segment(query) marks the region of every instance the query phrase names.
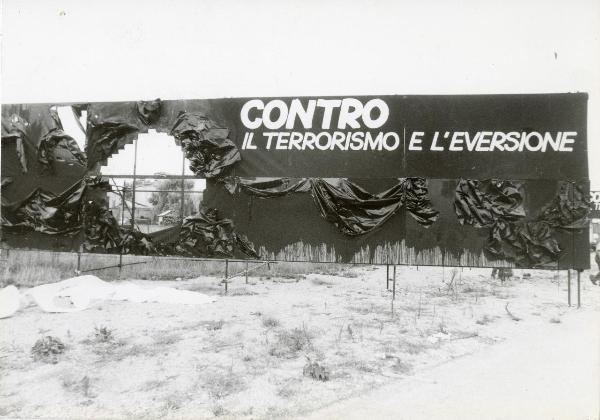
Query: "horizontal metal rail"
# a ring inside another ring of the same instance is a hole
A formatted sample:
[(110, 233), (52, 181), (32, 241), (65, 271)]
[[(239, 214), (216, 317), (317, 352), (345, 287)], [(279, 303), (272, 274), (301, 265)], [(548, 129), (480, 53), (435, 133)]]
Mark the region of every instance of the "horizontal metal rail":
[[(137, 179), (207, 179), (205, 178), (199, 177), (195, 175), (166, 175), (168, 174), (162, 175), (140, 175), (136, 174), (135, 177)], [(104, 178), (127, 179), (134, 178), (134, 174), (118, 174), (114, 175), (110, 174), (99, 174)]]

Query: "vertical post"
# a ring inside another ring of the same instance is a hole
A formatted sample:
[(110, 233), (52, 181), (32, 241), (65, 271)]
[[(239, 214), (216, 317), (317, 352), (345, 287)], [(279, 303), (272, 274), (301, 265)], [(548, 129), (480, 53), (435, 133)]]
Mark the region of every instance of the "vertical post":
[(245, 279), (245, 283), (248, 284), (248, 274), (249, 264), (247, 260), (246, 262)]
[(137, 146), (138, 142), (137, 137), (134, 141), (134, 162), (133, 173), (132, 190), (132, 194), (131, 217), (132, 215), (131, 222), (131, 227), (134, 228), (135, 226), (135, 217), (136, 201), (135, 203), (136, 197), (136, 179), (137, 157)]
[(568, 306), (571, 307), (571, 271), (569, 268), (568, 273), (568, 294)]
[(121, 278), (122, 272), (122, 256), (123, 258), (122, 249), (119, 254), (119, 278)]
[(123, 227), (124, 223), (125, 205), (125, 192), (123, 189), (121, 192), (122, 207), (121, 214), (121, 227)]
[(184, 215), (185, 190), (185, 178), (184, 180), (185, 172), (185, 154), (183, 154), (182, 165), (182, 176), (181, 183), (180, 210), (180, 215), (181, 223), (183, 223)]
[(394, 263), (393, 270), (393, 296), (392, 300), (395, 300), (396, 284), (396, 266)]
[(577, 308), (580, 308), (581, 306), (581, 291), (580, 278), (581, 270), (578, 270), (577, 273)]
[(79, 276), (79, 274), (81, 270), (81, 247), (80, 247), (77, 254), (77, 273)]
[(225, 262), (225, 280), (224, 278), (225, 293), (229, 292), (228, 291), (228, 259), (226, 259)]
[(389, 290), (389, 277), (390, 279), (389, 272), (389, 264), (387, 264), (386, 267), (386, 290)]

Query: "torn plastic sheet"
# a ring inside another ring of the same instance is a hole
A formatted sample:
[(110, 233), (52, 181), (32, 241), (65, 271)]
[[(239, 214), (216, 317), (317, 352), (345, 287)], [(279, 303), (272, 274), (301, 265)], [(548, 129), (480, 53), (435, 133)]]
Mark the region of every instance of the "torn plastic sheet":
[(159, 119), (161, 111), (161, 106), (162, 104), (160, 99), (156, 99), (152, 101), (138, 101), (136, 104), (136, 108), (140, 121), (146, 125), (152, 125)]
[(190, 169), (198, 176), (209, 178), (222, 176), (237, 162), (242, 160), (237, 146), (229, 139), (229, 129), (220, 126), (200, 113), (180, 112), (170, 133), (181, 145), (187, 158), (190, 162)]
[(410, 178), (400, 179), (396, 185), (381, 193), (373, 195), (345, 178), (331, 178), (327, 179), (315, 178), (311, 179), (307, 178), (228, 178), (223, 181), (229, 193), (233, 194), (241, 190), (247, 193), (260, 198), (270, 198), (282, 196), (292, 193), (304, 193), (311, 192), (314, 201), (322, 217), (334, 224), (343, 233), (350, 236), (362, 235), (369, 232), (380, 226), (404, 205), (419, 224), (428, 227), (437, 219), (438, 212), (432, 207), (428, 194), (426, 180), (419, 178)]
[(135, 139), (139, 131), (138, 127), (122, 121), (112, 120), (108, 120), (98, 121), (93, 118), (88, 118), (88, 126), (86, 132), (88, 148), (87, 152), (88, 160), (88, 168), (93, 168), (95, 164), (99, 162), (104, 164), (109, 157), (127, 144)]
[(176, 243), (174, 247), (177, 254), (198, 257), (233, 257), (236, 249), (253, 258), (260, 258), (254, 247), (254, 246), (245, 236), (237, 234), (234, 230), (233, 220), (229, 219), (219, 219), (217, 211), (212, 208), (197, 215), (188, 217), (184, 220)]
[(561, 229), (581, 229), (586, 228), (588, 220), (587, 218), (591, 209), (590, 199), (584, 187), (576, 183), (568, 182), (561, 182), (559, 192), (550, 205), (543, 209), (538, 219), (547, 223), (553, 227)]
[(1, 180), (1, 188), (3, 188), (6, 186), (10, 185), (14, 181), (12, 177), (2, 177)]
[(53, 164), (56, 159), (55, 154), (55, 149), (60, 148), (64, 149), (71, 153), (76, 162), (85, 167), (87, 159), (84, 153), (80, 149), (76, 141), (72, 137), (65, 133), (62, 129), (57, 128), (51, 130), (43, 136), (38, 144), (38, 160), (43, 167), (48, 170), (54, 172)]
[[(218, 298), (197, 292), (166, 287), (158, 287), (146, 288), (131, 282), (113, 283), (106, 282), (93, 275), (84, 275), (53, 283), (37, 286), (28, 290), (25, 295), (30, 296), (39, 307), (46, 312), (61, 313), (77, 312), (87, 309), (95, 303), (108, 300), (127, 301), (138, 303), (152, 302), (169, 304), (202, 305), (215, 302)], [(9, 290), (11, 301), (15, 301), (19, 294), (18, 290)]]
[(283, 196), (292, 193), (305, 193), (311, 191), (310, 179), (306, 178), (237, 178), (229, 177), (223, 180), (226, 189), (230, 194), (234, 194), (241, 190), (259, 198), (269, 198)]
[(25, 146), (27, 135), (27, 126), (30, 124), (18, 115), (14, 114), (7, 119), (2, 119), (2, 141), (14, 141), (16, 146), (16, 154), (23, 173), (28, 173), (28, 168), (25, 150)]
[(350, 236), (362, 235), (380, 226), (387, 220), (401, 207), (402, 191), (399, 184), (377, 195), (372, 195), (358, 186), (344, 179), (327, 180), (321, 179), (312, 179), (311, 182), (313, 199), (320, 212), (321, 216), (333, 224), (343, 233)]
[(489, 238), (485, 246), (485, 251), (493, 257), (514, 262), (518, 267), (540, 267), (555, 264), (558, 260), (562, 251), (557, 241), (553, 236), (552, 228), (546, 222), (533, 221), (529, 222), (523, 221), (512, 223), (503, 220), (499, 220), (491, 229)]
[(526, 216), (523, 204), (523, 197), (520, 191), (521, 186), (510, 181), (498, 180), (469, 180), (461, 179), (456, 187), (455, 194), (454, 206), (457, 217), (461, 224), (467, 224), (477, 227), (491, 227), (499, 220), (516, 221)]
[(79, 181), (60, 195), (55, 195), (39, 188), (35, 190), (23, 200), (17, 203), (2, 203), (2, 211), (1, 220), (2, 228), (13, 231), (36, 231), (48, 234), (75, 234), (81, 229), (81, 205), (86, 186), (86, 181)]

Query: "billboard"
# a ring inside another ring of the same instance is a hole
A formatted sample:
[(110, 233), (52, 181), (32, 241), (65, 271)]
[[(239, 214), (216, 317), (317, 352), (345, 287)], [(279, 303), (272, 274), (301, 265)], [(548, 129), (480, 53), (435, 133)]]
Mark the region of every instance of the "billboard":
[(599, 219), (600, 219), (600, 191), (591, 191), (590, 194), (591, 209), (590, 214), (590, 218)]
[[(84, 150), (64, 131), (55, 107), (66, 104), (21, 104), (2, 107), (2, 240), (9, 246), (125, 253), (229, 258), (234, 257), (296, 261), (472, 266), (507, 266), (584, 269), (589, 266), (586, 224), (590, 207), (587, 159), (587, 94), (538, 94), (520, 95), (383, 96), (248, 98), (67, 104), (78, 117), (86, 113)], [(123, 187), (118, 187), (124, 214), (129, 209), (128, 223), (119, 222), (105, 196), (115, 193), (101, 167), (127, 145), (135, 142), (136, 151), (145, 145), (137, 136), (150, 130), (168, 134), (181, 146), (194, 178), (207, 180), (200, 204), (192, 211), (184, 213), (185, 175), (169, 177), (181, 179), (181, 206), (159, 213), (180, 212), (171, 225), (146, 234), (136, 223), (136, 193), (140, 177), (133, 170), (132, 179), (133, 199), (126, 200)]]

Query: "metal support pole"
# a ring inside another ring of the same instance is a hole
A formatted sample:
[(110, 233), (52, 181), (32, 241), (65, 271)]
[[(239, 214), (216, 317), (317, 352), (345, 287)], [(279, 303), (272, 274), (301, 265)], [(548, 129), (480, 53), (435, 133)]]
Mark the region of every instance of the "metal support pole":
[(180, 198), (180, 217), (182, 225), (185, 214), (184, 212), (185, 192), (185, 181), (182, 176), (185, 176), (185, 154), (183, 154), (182, 165), (181, 193)]
[(389, 264), (387, 264), (386, 267), (386, 290), (389, 290), (389, 278), (390, 280), (389, 271)]
[(135, 216), (136, 202), (135, 204), (136, 196), (136, 183), (137, 177), (136, 179), (137, 171), (137, 146), (138, 142), (137, 137), (134, 141), (134, 160), (133, 175), (132, 188), (131, 211), (131, 226), (133, 230), (135, 227)]
[(246, 262), (245, 279), (245, 283), (248, 284), (248, 272), (249, 264), (247, 260)]
[(229, 292), (228, 291), (228, 259), (226, 259), (225, 262), (225, 280), (224, 278), (225, 293)]
[(396, 266), (394, 263), (393, 270), (393, 296), (392, 300), (395, 300), (396, 286)]
[(581, 289), (580, 278), (581, 270), (578, 270), (577, 273), (577, 308), (580, 308), (581, 306)]
[(571, 307), (571, 271), (569, 268), (568, 273), (568, 306)]

